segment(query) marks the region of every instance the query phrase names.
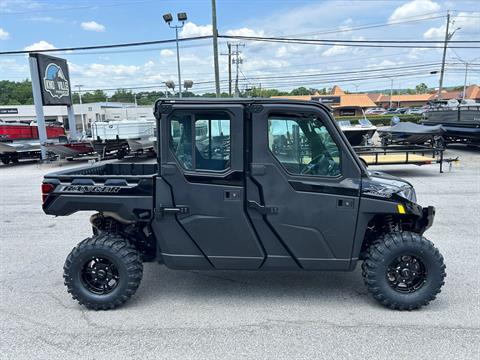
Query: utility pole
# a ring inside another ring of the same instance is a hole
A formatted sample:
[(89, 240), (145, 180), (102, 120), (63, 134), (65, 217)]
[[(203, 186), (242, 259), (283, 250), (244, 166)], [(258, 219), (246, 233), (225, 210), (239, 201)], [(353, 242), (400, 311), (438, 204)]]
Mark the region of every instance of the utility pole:
[(212, 14), (212, 22), (213, 40), (213, 44), (214, 66), (215, 79), (216, 97), (220, 97), (220, 88), (219, 71), (218, 48), (218, 31), (217, 27), (216, 4), (216, 0), (212, 0), (211, 2)]
[(228, 75), (229, 93), (230, 98), (232, 95), (232, 72), (231, 74), (232, 69), (231, 64), (232, 66), (232, 45), (231, 43), (227, 43), (228, 53), (226, 54), (222, 53), (221, 55), (228, 56)]
[(231, 98), (232, 94), (232, 75), (231, 70), (232, 61), (231, 44), (229, 43), (227, 44), (228, 48), (228, 64), (229, 82), (229, 95)]
[[(449, 33), (450, 21), (450, 14), (451, 13), (447, 12), (447, 20), (445, 36), (443, 52), (442, 61), (442, 63), (440, 75), (439, 86), (437, 98), (439, 100), (441, 100), (443, 87), (443, 81), (445, 69), (445, 65), (446, 53), (448, 45), (448, 43), (451, 39), (457, 30), (461, 29), (459, 28), (455, 29), (452, 33)], [(453, 20), (452, 22), (452, 26), (454, 24)]]
[(445, 36), (443, 52), (442, 63), (440, 76), (438, 94), (437, 96), (438, 100), (441, 100), (441, 96), (443, 85), (443, 81), (445, 64), (446, 54), (448, 41), (449, 39), (449, 30), (450, 18), (450, 14), (451, 13), (447, 12), (447, 20)]
[(236, 66), (235, 88), (235, 97), (239, 97), (240, 93), (238, 85), (239, 77), (239, 65), (243, 63), (243, 59), (240, 57), (241, 51), (239, 51), (239, 47), (243, 47), (246, 46), (242, 43), (236, 43), (231, 45), (236, 49), (230, 54), (235, 57), (232, 61)]

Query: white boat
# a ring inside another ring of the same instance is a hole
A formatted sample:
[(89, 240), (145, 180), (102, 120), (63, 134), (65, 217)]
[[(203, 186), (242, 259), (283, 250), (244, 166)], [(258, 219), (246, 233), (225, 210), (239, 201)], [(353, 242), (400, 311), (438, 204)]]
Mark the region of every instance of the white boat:
[(150, 138), (140, 139), (128, 139), (127, 141), (129, 146), (130, 152), (137, 153), (148, 151), (154, 149), (154, 142), (151, 136)]
[(96, 122), (92, 123), (92, 144), (96, 152), (103, 156), (107, 153), (116, 151), (119, 158), (129, 153), (137, 153), (146, 151), (154, 148), (154, 142), (153, 142), (155, 123), (155, 119), (139, 119), (129, 120), (131, 119), (120, 120)]
[(47, 150), (57, 155), (61, 158), (74, 158), (85, 155), (94, 153), (95, 152), (89, 140), (77, 140), (79, 141), (57, 142), (46, 142), (45, 146)]
[(7, 140), (0, 141), (0, 153), (22, 152), (33, 151), (39, 151), (41, 147), (39, 140), (30, 139), (32, 140), (19, 140), (11, 141), (13, 140), (5, 141)]
[(353, 124), (351, 120), (341, 120), (337, 121), (340, 128), (345, 135), (347, 139), (352, 146), (356, 146), (367, 145), (371, 140), (373, 136), (377, 130), (377, 127), (375, 126), (366, 118), (365, 113), (362, 108), (360, 108), (364, 117), (356, 121), (358, 122)]

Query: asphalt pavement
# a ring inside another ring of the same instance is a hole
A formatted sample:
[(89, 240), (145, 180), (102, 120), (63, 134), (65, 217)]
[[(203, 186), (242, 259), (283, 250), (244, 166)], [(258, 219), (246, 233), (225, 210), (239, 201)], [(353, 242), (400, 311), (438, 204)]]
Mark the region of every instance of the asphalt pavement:
[(459, 156), (461, 161), (443, 174), (439, 174), (437, 166), (393, 166), (376, 168), (405, 178), (415, 185), (419, 202), (423, 205), (435, 205), (437, 210), (434, 226), (424, 234), (436, 244), (444, 256), (447, 267), (446, 285), (435, 301), (418, 311), (400, 312), (383, 308), (366, 292), (359, 269), (351, 273), (333, 272), (219, 272), (177, 271), (152, 263), (145, 265), (143, 281), (134, 298), (124, 306), (114, 311), (95, 312), (87, 310), (72, 300), (63, 285), (62, 269), (65, 258), (75, 244), (90, 235), (89, 214), (80, 212), (66, 218), (47, 216), (41, 211), (40, 186), (43, 174), (58, 169), (57, 165), (30, 163), (0, 167), (0, 359), (160, 359), (354, 359), (480, 359), (480, 151), (457, 149), (447, 151), (446, 156)]

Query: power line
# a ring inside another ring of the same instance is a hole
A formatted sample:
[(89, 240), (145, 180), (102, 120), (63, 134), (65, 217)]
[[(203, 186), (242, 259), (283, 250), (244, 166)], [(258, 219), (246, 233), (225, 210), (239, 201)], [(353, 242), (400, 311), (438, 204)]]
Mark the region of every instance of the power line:
[(349, 74), (370, 72), (374, 72), (394, 70), (417, 68), (429, 67), (441, 64), (438, 62), (434, 63), (428, 63), (416, 65), (411, 65), (395, 67), (383, 68), (365, 69), (361, 69), (341, 72), (321, 73), (313, 73), (293, 75), (269, 76), (254, 77), (251, 79), (264, 79), (275, 78), (279, 79), (284, 78), (290, 78), (309, 77), (321, 75), (321, 76), (336, 75)]
[(46, 5), (50, 7), (43, 9), (36, 8), (35, 10), (26, 11), (3, 11), (2, 16), (9, 15), (19, 15), (32, 13), (39, 14), (37, 13), (71, 11), (91, 9), (110, 7), (115, 7), (129, 5), (136, 5), (156, 1), (154, 0), (141, 0), (137, 1), (131, 1), (119, 2), (110, 4), (106, 4), (102, 2), (97, 2), (93, 5), (87, 5), (71, 7), (60, 7), (52, 8), (49, 4), (45, 3), (36, 3), (40, 5)]
[[(219, 37), (230, 39), (235, 39), (239, 40), (263, 42), (282, 43), (294, 44), (317, 45), (333, 45), (349, 47), (401, 48), (432, 48), (436, 49), (440, 46), (422, 45), (425, 44), (439, 44), (443, 43), (442, 41), (432, 40), (433, 41), (421, 40), (344, 40), (322, 39), (285, 38), (279, 37), (239, 36), (235, 35), (219, 35)], [(458, 40), (451, 42), (460, 44), (464, 43), (469, 44), (475, 44), (480, 43), (480, 40)], [(451, 46), (451, 48), (464, 49), (480, 49), (478, 46), (463, 46)]]
[[(391, 26), (423, 21), (437, 19), (446, 17), (444, 16), (446, 15), (428, 17), (424, 18), (418, 18), (418, 17), (427, 15), (437, 14), (439, 13), (427, 13), (422, 15), (418, 15), (414, 17), (407, 17), (402, 20), (389, 22), (375, 23), (366, 24), (355, 27), (351, 27), (351, 28), (347, 26), (344, 28), (328, 30), (316, 32), (303, 33), (292, 35), (288, 35), (285, 37), (290, 37), (305, 36), (330, 34), (339, 33), (349, 32), (359, 30), (369, 29), (373, 28)], [(407, 19), (413, 19), (411, 20), (406, 20)]]
[[(425, 48), (439, 48), (436, 46), (429, 46), (421, 44), (439, 44), (443, 41), (435, 40), (350, 40), (328, 39), (314, 39), (300, 38), (244, 36), (224, 35), (218, 35), (219, 38), (232, 39), (241, 39), (251, 41), (274, 42), (300, 44), (325, 45), (334, 45), (364, 47)], [(163, 40), (158, 40), (101, 45), (70, 47), (51, 49), (23, 50), (1, 51), (0, 55), (27, 54), (33, 52), (39, 52), (46, 53), (68, 51), (79, 51), (101, 49), (106, 49), (143, 46), (173, 43), (177, 40), (174, 39), (167, 39)], [(178, 39), (183, 42), (208, 39), (212, 38), (211, 34), (206, 36), (201, 36)], [(455, 44), (475, 44), (480, 43), (480, 40), (457, 40), (449, 42)], [(455, 48), (475, 49), (480, 47), (462, 46), (450, 47)], [(414, 46), (403, 44), (415, 44)]]
[[(68, 51), (78, 51), (100, 49), (120, 48), (125, 47), (129, 47), (142, 46), (162, 44), (168, 43), (172, 43), (176, 42), (176, 39), (168, 39), (164, 40), (160, 40), (148, 41), (114, 44), (89, 46), (71, 47), (53, 49), (31, 50), (22, 50), (6, 51), (0, 52), (0, 55), (25, 54), (36, 52), (49, 53), (53, 52)], [(199, 36), (195, 37), (183, 38), (179, 39), (178, 41), (182, 42), (209, 39), (213, 36), (209, 35), (207, 36)]]

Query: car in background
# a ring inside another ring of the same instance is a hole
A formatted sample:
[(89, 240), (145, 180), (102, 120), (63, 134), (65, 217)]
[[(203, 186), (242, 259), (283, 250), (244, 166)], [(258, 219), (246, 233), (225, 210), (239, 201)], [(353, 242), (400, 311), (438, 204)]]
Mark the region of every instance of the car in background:
[(393, 114), (398, 114), (401, 112), (398, 109), (394, 108), (389, 108), (382, 114), (386, 115)]
[(374, 115), (381, 115), (385, 113), (385, 109), (381, 108), (370, 108), (365, 111), (365, 114)]
[(424, 113), (425, 111), (424, 109), (420, 108), (409, 108), (405, 113), (405, 114), (412, 115), (420, 115)]

